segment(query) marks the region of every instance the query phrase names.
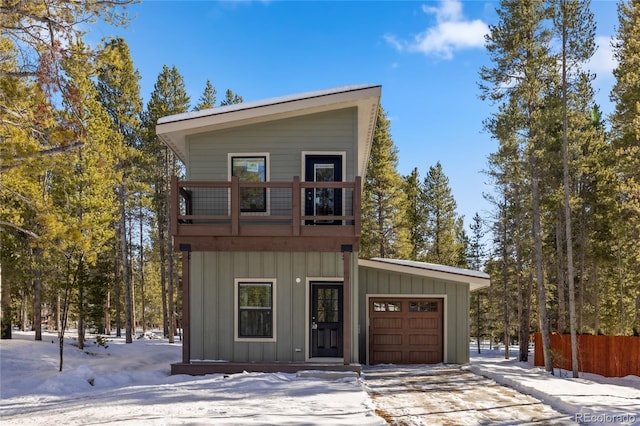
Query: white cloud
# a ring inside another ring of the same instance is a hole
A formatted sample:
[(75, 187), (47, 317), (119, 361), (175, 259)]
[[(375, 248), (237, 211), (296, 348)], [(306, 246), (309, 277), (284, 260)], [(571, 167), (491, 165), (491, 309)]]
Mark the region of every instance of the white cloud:
[(435, 55), (447, 59), (451, 59), (455, 51), (463, 49), (484, 47), (484, 37), (489, 31), (488, 25), (480, 20), (466, 20), (463, 14), (461, 0), (441, 0), (437, 7), (423, 6), (422, 9), (426, 14), (435, 15), (437, 24), (416, 35), (412, 41), (399, 40), (395, 35), (385, 35), (385, 40), (399, 51), (419, 52), (428, 55)]
[(611, 45), (612, 40), (610, 36), (597, 36), (595, 42), (598, 47), (588, 64), (588, 68), (591, 72), (595, 73), (598, 79), (605, 79), (610, 77), (613, 78), (613, 71), (617, 66), (617, 62), (614, 57), (613, 53), (613, 49)]

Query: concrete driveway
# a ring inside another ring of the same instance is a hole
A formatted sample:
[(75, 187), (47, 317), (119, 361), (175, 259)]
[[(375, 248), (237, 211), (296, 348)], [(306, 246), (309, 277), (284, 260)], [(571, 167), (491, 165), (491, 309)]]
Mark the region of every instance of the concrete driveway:
[(362, 371), (365, 385), (375, 406), (376, 414), (392, 425), (469, 425), (500, 424), (504, 425), (527, 424), (544, 424), (573, 425), (577, 424), (568, 416), (560, 413), (536, 399), (454, 365), (438, 365), (434, 366), (385, 366), (367, 367)]

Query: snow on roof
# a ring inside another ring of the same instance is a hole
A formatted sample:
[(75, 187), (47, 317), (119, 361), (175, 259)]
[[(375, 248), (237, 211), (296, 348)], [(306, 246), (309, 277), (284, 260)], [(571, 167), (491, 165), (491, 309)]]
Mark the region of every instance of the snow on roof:
[(193, 111), (162, 117), (158, 120), (157, 124), (163, 124), (210, 116), (232, 112), (279, 104), (330, 95), (334, 94), (343, 93), (377, 87), (378, 85), (364, 84), (358, 85), (351, 85), (322, 90), (313, 91), (304, 93), (284, 96), (261, 100), (234, 104), (197, 111)]

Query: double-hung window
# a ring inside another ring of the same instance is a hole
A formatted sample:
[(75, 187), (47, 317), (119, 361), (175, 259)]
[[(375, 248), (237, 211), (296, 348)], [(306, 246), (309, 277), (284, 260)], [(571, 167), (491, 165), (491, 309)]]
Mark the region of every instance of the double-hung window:
[(243, 340), (247, 339), (251, 340), (274, 341), (276, 337), (275, 328), (275, 279), (236, 279), (235, 285), (236, 305), (236, 313), (235, 330), (236, 340)]

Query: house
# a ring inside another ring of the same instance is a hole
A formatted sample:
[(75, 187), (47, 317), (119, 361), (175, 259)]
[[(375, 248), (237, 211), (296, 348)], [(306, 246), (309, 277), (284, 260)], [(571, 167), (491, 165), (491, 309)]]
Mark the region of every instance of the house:
[(356, 85), (163, 117), (157, 123), (156, 133), (186, 165), (185, 181), (173, 179), (171, 193), (171, 230), (175, 249), (182, 253), (183, 320), (183, 361), (172, 365), (172, 373), (202, 374), (215, 372), (320, 370), (324, 369), (360, 371), (362, 363), (463, 363), (468, 361), (468, 313), (469, 291), (489, 285), (487, 274), (414, 262), (383, 259), (358, 260), (361, 226), (362, 180), (366, 172), (382, 87), (375, 85)]

